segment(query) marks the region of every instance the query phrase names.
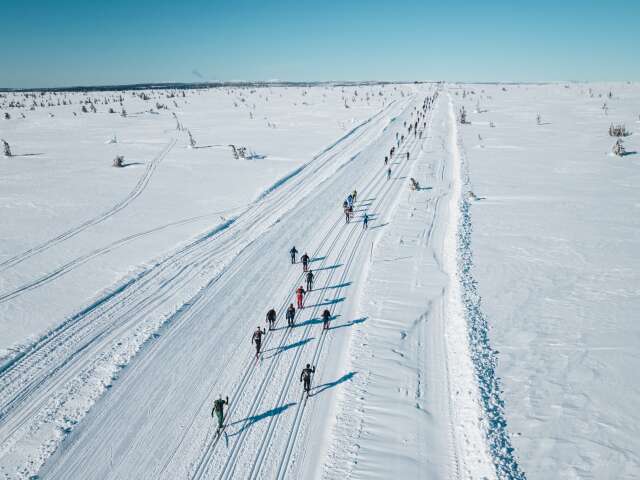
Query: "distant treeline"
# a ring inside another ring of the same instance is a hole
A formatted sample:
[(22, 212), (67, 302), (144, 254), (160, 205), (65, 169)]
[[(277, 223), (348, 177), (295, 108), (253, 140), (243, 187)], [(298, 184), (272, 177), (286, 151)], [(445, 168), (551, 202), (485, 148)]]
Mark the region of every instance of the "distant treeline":
[(332, 81), (330, 82), (211, 82), (189, 83), (150, 83), (96, 86), (82, 86), (42, 88), (0, 88), (0, 92), (91, 92), (114, 91), (122, 91), (160, 89), (199, 89), (229, 87), (281, 87), (285, 86), (298, 87), (307, 87), (323, 85), (332, 86), (386, 85), (390, 84), (425, 83), (432, 83), (434, 82), (411, 81), (398, 82), (384, 81), (370, 81), (338, 82)]

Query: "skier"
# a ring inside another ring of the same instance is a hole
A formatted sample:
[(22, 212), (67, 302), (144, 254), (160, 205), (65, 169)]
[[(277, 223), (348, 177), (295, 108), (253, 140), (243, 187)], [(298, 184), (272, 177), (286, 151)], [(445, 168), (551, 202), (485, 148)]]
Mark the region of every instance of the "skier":
[(327, 309), (325, 309), (322, 314), (323, 324), (323, 330), (328, 330), (329, 328), (329, 323), (331, 316), (331, 314), (329, 310)]
[(312, 271), (310, 269), (307, 273), (306, 278), (307, 290), (308, 292), (312, 290), (313, 285), (314, 275)]
[(367, 213), (364, 213), (363, 218), (363, 229), (368, 229), (368, 222), (369, 218)]
[(353, 198), (351, 194), (347, 197), (347, 202), (348, 206), (352, 206), (353, 202)]
[(291, 303), (286, 312), (286, 317), (288, 324), (288, 326), (292, 326), (294, 325), (295, 313), (296, 312), (295, 308), (292, 303)]
[(406, 154), (406, 159), (409, 160), (410, 154), (408, 151)]
[(252, 343), (255, 343), (256, 347), (256, 359), (258, 359), (260, 354), (262, 340), (262, 336), (266, 334), (266, 330), (262, 329), (258, 326), (252, 337)]
[(218, 422), (218, 426), (216, 432), (216, 434), (220, 433), (224, 426), (224, 405), (229, 405), (229, 399), (227, 395), (226, 400), (223, 400), (220, 394), (219, 398), (214, 401), (214, 405), (211, 414), (212, 417), (217, 416)]
[(266, 319), (268, 323), (269, 330), (272, 330), (274, 325), (276, 321), (276, 317), (277, 315), (275, 309), (274, 310), (273, 308), (268, 311), (266, 315)]
[(310, 258), (306, 252), (305, 253), (301, 258), (301, 260), (303, 267), (303, 272), (307, 272), (308, 268), (308, 263), (310, 259)]
[(387, 179), (388, 181), (391, 177), (391, 170), (390, 166), (387, 170)]
[(304, 390), (307, 394), (309, 396), (311, 380), (311, 376), (315, 373), (315, 366), (313, 367), (308, 363), (305, 368), (301, 371), (300, 381), (304, 383)]
[(350, 205), (348, 209), (348, 213), (349, 221), (353, 216), (353, 205), (352, 205), (351, 206)]
[(298, 252), (295, 246), (294, 245), (290, 251), (291, 259), (291, 263), (294, 264), (296, 263), (296, 256)]
[(354, 204), (357, 200), (356, 201), (357, 197), (357, 191), (355, 188), (353, 192), (352, 191), (352, 196), (353, 202)]
[(385, 166), (389, 165), (388, 164), (388, 156), (385, 156), (384, 161)]
[(304, 296), (306, 292), (305, 291), (301, 285), (296, 291), (298, 309), (302, 309), (304, 308), (303, 303)]

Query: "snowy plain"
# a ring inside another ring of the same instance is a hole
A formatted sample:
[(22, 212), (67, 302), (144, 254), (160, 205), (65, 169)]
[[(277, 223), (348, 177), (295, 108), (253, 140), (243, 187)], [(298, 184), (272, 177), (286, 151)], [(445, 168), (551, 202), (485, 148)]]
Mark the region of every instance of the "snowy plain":
[[(4, 478), (323, 478), (636, 478), (640, 470), (637, 368), (640, 330), (633, 322), (639, 301), (638, 154), (612, 156), (609, 123), (624, 123), (633, 134), (624, 140), (629, 152), (638, 150), (640, 88), (634, 84), (568, 84), (538, 85), (407, 84), (225, 87), (208, 89), (37, 94), (38, 109), (20, 93), (2, 93), (0, 104), (12, 117), (0, 123), (0, 137), (10, 142), (15, 157), (0, 158), (0, 475)], [(317, 284), (292, 330), (283, 327), (283, 311), (301, 280), (300, 265), (288, 265), (286, 253), (293, 243), (310, 253)], [(278, 329), (268, 333), (261, 361), (252, 361), (251, 333), (272, 305), (278, 312)], [(218, 394), (232, 397), (225, 436), (215, 437), (210, 404)], [(296, 376), (308, 361), (318, 365), (313, 395), (305, 401)], [(359, 190), (355, 221), (345, 225), (340, 204), (353, 187)], [(324, 307), (332, 309), (332, 328), (323, 334), (319, 314)], [(230, 145), (249, 147), (250, 159), (234, 159)], [(389, 180), (382, 159), (397, 144)], [(99, 112), (81, 113), (79, 100), (91, 99)], [(115, 154), (124, 154), (126, 169), (110, 167)], [(197, 142), (194, 149), (176, 121), (189, 130)], [(372, 218), (368, 231), (359, 222), (364, 211)], [(407, 188), (410, 176), (421, 182), (418, 191)], [(25, 108), (6, 106), (12, 99), (26, 102)], [(464, 105), (470, 124), (458, 122)], [(406, 130), (418, 120), (420, 136)]]

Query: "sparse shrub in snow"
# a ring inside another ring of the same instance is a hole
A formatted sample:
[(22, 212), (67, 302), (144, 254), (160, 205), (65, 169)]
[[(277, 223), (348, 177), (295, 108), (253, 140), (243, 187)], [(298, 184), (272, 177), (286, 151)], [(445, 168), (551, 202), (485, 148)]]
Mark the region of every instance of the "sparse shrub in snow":
[(536, 119), (537, 125), (541, 125), (542, 121), (541, 123), (541, 116), (538, 112)]
[(7, 112), (5, 112), (4, 115), (5, 120), (10, 120), (11, 117), (9, 113)]
[(4, 156), (7, 157), (12, 157), (12, 154), (9, 143), (3, 139), (2, 141), (3, 143)]
[(492, 121), (490, 121), (489, 125), (491, 128), (495, 128), (495, 123)]
[(82, 112), (84, 113), (88, 113), (88, 111), (86, 107), (86, 105), (83, 105), (81, 109)]
[(114, 134), (112, 138), (106, 143), (110, 144), (114, 144), (118, 143), (117, 140), (117, 138), (115, 134)]
[(123, 161), (124, 163), (124, 156), (120, 155), (117, 155), (114, 159), (113, 163), (113, 167), (117, 167), (119, 168), (124, 166)]
[(621, 157), (625, 155), (626, 151), (624, 147), (622, 139), (618, 139), (615, 143), (612, 150), (614, 154)]
[(620, 124), (617, 125), (611, 124), (609, 128), (609, 135), (613, 137), (624, 137), (629, 135), (624, 124)]
[(467, 115), (464, 106), (463, 106), (460, 111), (459, 114), (459, 118), (460, 124), (470, 124), (470, 122), (468, 122), (466, 115)]
[(125, 109), (123, 107), (121, 114), (122, 117), (127, 117), (127, 113)]
[(115, 114), (115, 110), (113, 108), (109, 108), (108, 113), (111, 114)]

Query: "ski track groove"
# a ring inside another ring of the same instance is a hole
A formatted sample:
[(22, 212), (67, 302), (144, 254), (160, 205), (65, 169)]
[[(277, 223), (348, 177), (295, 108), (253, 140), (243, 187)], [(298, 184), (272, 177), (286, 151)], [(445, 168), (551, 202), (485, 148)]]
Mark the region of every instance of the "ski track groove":
[(90, 219), (36, 246), (31, 248), (0, 263), (0, 272), (1, 272), (20, 263), (33, 256), (45, 251), (54, 246), (75, 236), (90, 227), (101, 223), (126, 207), (134, 200), (145, 190), (149, 183), (158, 166), (177, 143), (177, 139), (172, 138), (162, 150), (147, 166), (143, 174), (129, 194), (109, 209)]

